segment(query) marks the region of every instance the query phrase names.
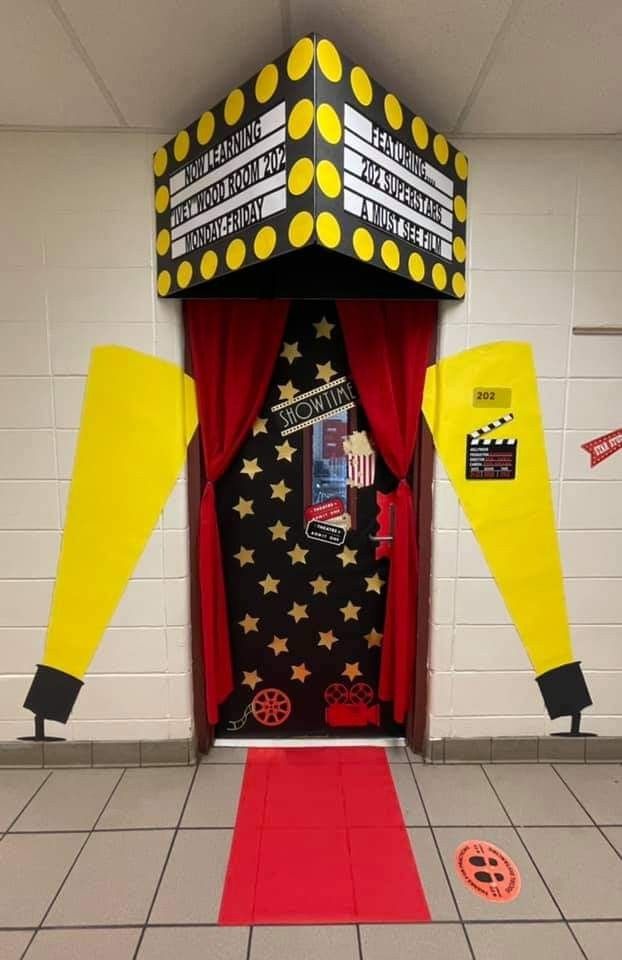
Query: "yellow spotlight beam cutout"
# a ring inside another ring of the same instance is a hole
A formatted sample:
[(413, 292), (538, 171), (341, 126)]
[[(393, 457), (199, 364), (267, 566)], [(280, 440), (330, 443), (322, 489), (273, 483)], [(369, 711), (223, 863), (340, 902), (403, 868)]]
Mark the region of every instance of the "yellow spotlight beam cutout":
[(530, 344), (502, 342), (477, 347), (442, 360), (428, 369), (422, 410), (434, 438), (435, 447), (449, 477), (536, 672), (537, 680), (550, 717), (571, 715), (576, 733), (580, 711), (592, 703), (579, 664), (573, 661), (560, 555), (551, 492), (535, 369)]
[(184, 463), (187, 446), (198, 424), (193, 380), (174, 364), (123, 347), (104, 346), (93, 349), (87, 382), (64, 531), (43, 659), (37, 670), (24, 705), (34, 713), (42, 730), (42, 717), (67, 722), (84, 676)]

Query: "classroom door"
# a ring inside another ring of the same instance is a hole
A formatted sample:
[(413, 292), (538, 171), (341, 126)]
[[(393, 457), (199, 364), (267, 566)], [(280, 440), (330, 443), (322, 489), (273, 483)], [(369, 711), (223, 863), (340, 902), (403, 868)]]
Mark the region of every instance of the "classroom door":
[(335, 304), (304, 301), (292, 305), (281, 350), (264, 406), (234, 463), (218, 485), (218, 506), (228, 603), (235, 684), (234, 691), (222, 707), (218, 735), (233, 737), (348, 736), (398, 735), (404, 731), (391, 720), (391, 704), (379, 702), (377, 693), (391, 541), (371, 538), (390, 535), (390, 512), (387, 495), (396, 483), (377, 453), (351, 379)]

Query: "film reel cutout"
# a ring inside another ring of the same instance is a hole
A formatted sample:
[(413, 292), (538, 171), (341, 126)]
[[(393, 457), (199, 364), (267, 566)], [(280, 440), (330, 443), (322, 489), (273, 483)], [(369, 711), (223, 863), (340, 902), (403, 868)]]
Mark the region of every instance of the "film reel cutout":
[(374, 693), (372, 688), (368, 683), (362, 682), (355, 682), (352, 687), (349, 694), (349, 701), (354, 704), (359, 704), (370, 705), (374, 698)]
[(254, 696), (250, 706), (254, 718), (263, 725), (270, 727), (280, 726), (288, 719), (291, 713), (291, 701), (288, 695), (278, 688), (267, 688), (260, 691)]
[(325, 701), (329, 706), (338, 703), (347, 703), (349, 699), (349, 692), (343, 683), (333, 683), (328, 686), (324, 692), (324, 697)]

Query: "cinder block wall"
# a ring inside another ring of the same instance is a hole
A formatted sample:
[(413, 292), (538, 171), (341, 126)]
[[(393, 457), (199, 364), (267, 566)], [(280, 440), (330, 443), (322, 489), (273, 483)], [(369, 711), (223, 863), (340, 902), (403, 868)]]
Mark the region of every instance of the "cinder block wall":
[[(442, 308), (441, 356), (493, 340), (530, 340), (535, 352), (576, 658), (581, 659), (594, 701), (583, 722), (583, 728), (604, 735), (622, 736), (622, 454), (614, 455), (591, 471), (582, 443), (622, 425), (622, 337), (572, 337), (571, 326), (622, 325), (622, 140), (464, 140), (459, 142), (471, 161), (469, 196), (469, 296), (466, 303)], [(443, 469), (437, 462), (435, 484), (429, 737), (433, 738), (523, 735), (540, 735), (569, 727), (567, 718), (551, 724), (546, 716), (530, 665)]]
[[(151, 152), (164, 138), (131, 133), (91, 134), (5, 133), (0, 136), (0, 189), (3, 229), (0, 235), (0, 741), (32, 732), (32, 719), (20, 707), (43, 646), (89, 350), (96, 343), (121, 343), (181, 362), (182, 339), (177, 307), (158, 303), (153, 294)], [(462, 141), (473, 163), (470, 196), (470, 293), (468, 303), (442, 309), (441, 350), (444, 354), (493, 339), (524, 338), (535, 344), (576, 649), (584, 664), (596, 703), (585, 729), (622, 736), (622, 455), (618, 454), (591, 472), (581, 442), (622, 424), (622, 338), (571, 339), (571, 324), (621, 323), (622, 237), (622, 143), (618, 141)], [(549, 730), (529, 665), (447, 480), (437, 465), (435, 487), (432, 628), (430, 660), (430, 737), (533, 735)], [(183, 477), (175, 490), (98, 653), (67, 729), (49, 724), (50, 731), (76, 739), (177, 739), (191, 735), (191, 709), (186, 488)]]
[[(182, 363), (182, 337), (178, 307), (157, 303), (154, 295), (151, 154), (163, 138), (134, 134), (5, 134), (0, 137), (0, 187), (3, 227), (0, 238), (0, 741), (32, 732), (32, 716), (21, 708), (35, 665), (42, 653), (89, 355), (92, 346), (115, 342)], [(183, 477), (174, 491), (101, 646), (67, 728), (49, 722), (49, 732), (75, 739), (173, 739), (189, 737), (192, 723), (189, 642), (188, 532), (186, 487)]]

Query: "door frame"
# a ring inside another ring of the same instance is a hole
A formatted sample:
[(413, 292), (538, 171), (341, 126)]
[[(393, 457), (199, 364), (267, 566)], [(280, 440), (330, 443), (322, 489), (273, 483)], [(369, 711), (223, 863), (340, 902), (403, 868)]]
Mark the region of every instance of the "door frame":
[[(434, 450), (432, 437), (423, 417), (421, 417), (416, 451), (411, 474), (417, 513), (417, 535), (419, 558), (417, 589), (417, 627), (412, 706), (406, 721), (406, 739), (409, 746), (418, 754), (422, 751), (427, 730), (428, 684), (428, 657), (430, 634), (430, 585), (432, 533)], [(209, 751), (215, 736), (214, 727), (208, 723), (205, 705), (205, 692), (203, 638), (198, 560), (198, 546), (200, 503), (205, 481), (198, 428), (188, 448), (187, 471), (187, 485), (189, 532), (190, 612), (194, 731), (197, 751), (203, 754)], [(189, 377), (193, 375), (189, 339), (184, 322), (184, 368)], [(430, 341), (429, 364), (435, 363), (437, 351), (438, 319)]]

